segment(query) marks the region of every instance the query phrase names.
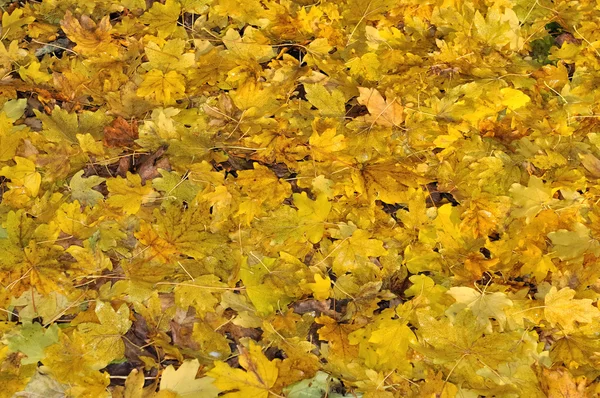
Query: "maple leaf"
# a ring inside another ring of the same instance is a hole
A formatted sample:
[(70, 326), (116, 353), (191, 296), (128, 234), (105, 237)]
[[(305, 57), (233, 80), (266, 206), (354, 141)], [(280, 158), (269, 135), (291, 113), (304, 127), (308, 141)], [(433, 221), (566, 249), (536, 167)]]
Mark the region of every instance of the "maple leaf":
[(94, 360), (87, 355), (89, 348), (80, 334), (74, 333), (70, 335), (61, 332), (58, 344), (51, 345), (46, 350), (46, 355), (43, 361), (44, 365), (48, 367), (52, 375), (60, 381), (64, 383), (71, 383), (76, 386), (84, 379), (89, 392), (100, 389), (100, 391), (104, 390), (110, 382), (109, 374), (96, 372), (91, 367)]
[(237, 184), (241, 189), (242, 193), (246, 195), (247, 199), (240, 203), (237, 214), (243, 215), (247, 225), (257, 216), (263, 215), (265, 211), (264, 206), (270, 208), (280, 203), (291, 194), (291, 188), (289, 183), (280, 180), (274, 173), (264, 166), (254, 162), (253, 170), (243, 170), (238, 173)]
[(168, 262), (171, 261), (171, 255), (177, 252), (177, 248), (172, 244), (168, 242), (158, 234), (151, 224), (143, 221), (140, 226), (140, 230), (134, 234), (140, 243), (150, 248), (152, 255), (164, 262)]
[[(410, 344), (415, 344), (417, 340), (414, 334), (407, 325), (407, 321), (402, 321), (398, 319), (393, 319), (396, 314), (392, 311), (387, 311), (378, 316), (374, 323), (366, 327), (353, 332), (349, 336), (349, 340), (351, 344), (359, 344), (359, 356), (364, 357), (366, 365), (371, 369), (380, 370), (384, 370), (399, 369), (403, 371), (410, 370), (410, 364), (406, 361), (398, 361), (398, 358), (405, 358)], [(393, 348), (389, 346), (391, 340), (396, 342)]]
[(411, 304), (418, 308), (422, 306), (429, 308), (433, 314), (438, 314), (442, 312), (446, 309), (445, 300), (447, 289), (439, 285), (436, 285), (432, 279), (424, 275), (420, 274), (409, 277), (410, 282), (414, 284), (404, 293), (408, 297), (415, 297), (411, 300)]
[(135, 141), (138, 137), (138, 125), (136, 120), (132, 120), (131, 124), (121, 117), (117, 117), (111, 124), (112, 125), (104, 127), (104, 143), (109, 147), (129, 147), (133, 146)]
[(600, 310), (596, 307), (592, 305), (592, 299), (574, 299), (576, 292), (569, 288), (564, 288), (560, 290), (553, 286), (546, 295), (544, 300), (545, 304), (544, 313), (545, 317), (552, 327), (558, 324), (567, 332), (576, 330), (578, 323), (587, 323), (591, 322), (596, 318), (600, 316)]
[[(62, 395), (88, 397), (260, 396), (363, 397), (478, 395), (540, 397), (548, 395), (599, 395), (598, 298), (600, 136), (598, 131), (597, 9), (585, 2), (461, 2), (402, 2), (383, 0), (329, 2), (237, 0), (145, 0), (46, 1), (9, 3), (2, 13), (0, 53), (0, 246), (0, 381), (4, 395)], [(122, 386), (117, 386), (122, 368), (134, 369)], [(161, 377), (150, 382), (146, 370)]]
[(12, 352), (20, 352), (26, 355), (26, 358), (22, 359), (21, 363), (25, 365), (35, 363), (46, 357), (44, 352), (47, 347), (58, 342), (58, 328), (55, 324), (50, 326), (48, 329), (44, 329), (39, 323), (32, 323), (26, 324), (3, 337), (4, 342)]
[(358, 353), (358, 347), (351, 344), (349, 337), (350, 334), (360, 327), (360, 325), (339, 323), (335, 320), (327, 316), (322, 316), (315, 318), (315, 322), (323, 326), (319, 328), (318, 332), (321, 339), (328, 342), (330, 356), (336, 356), (346, 361), (351, 361)]
[(381, 200), (386, 203), (400, 203), (402, 196), (402, 192), (408, 187), (416, 187), (420, 184), (425, 184), (427, 180), (412, 171), (403, 164), (390, 161), (362, 165), (361, 170), (353, 171), (352, 179), (355, 184), (356, 191), (360, 193), (367, 193), (371, 201)]
[(41, 177), (40, 173), (36, 172), (36, 167), (33, 161), (16, 155), (14, 158), (16, 165), (12, 166), (4, 166), (0, 171), (0, 175), (11, 179), (9, 186), (12, 190), (23, 186), (26, 190), (26, 194), (32, 196), (36, 196), (38, 195), (41, 183)]
[(258, 0), (245, 1), (246, 0), (225, 0), (214, 5), (214, 9), (217, 14), (222, 16), (225, 15), (231, 16), (234, 21), (237, 21), (236, 25), (242, 24), (240, 25), (250, 24), (256, 26), (263, 26), (268, 25), (269, 22), (266, 11)]
[(468, 309), (458, 314), (453, 323), (446, 319), (438, 320), (425, 314), (419, 315), (419, 327), (417, 335), (424, 345), (415, 349), (422, 351), (425, 355), (435, 357), (437, 361), (449, 369), (454, 369), (453, 375), (461, 374), (465, 381), (477, 384), (480, 376), (470, 370), (480, 369), (489, 367), (495, 369), (501, 364), (509, 361), (516, 356), (514, 340), (521, 333), (497, 333), (486, 335), (482, 334), (485, 327), (477, 325), (475, 315)]
[(488, 331), (491, 331), (492, 325), (489, 318), (493, 318), (498, 321), (501, 330), (503, 330), (506, 323), (507, 317), (504, 309), (513, 305), (512, 301), (504, 293), (496, 292), (492, 293), (480, 292), (467, 287), (452, 287), (446, 292), (456, 300), (456, 303), (448, 308), (447, 314), (456, 314), (460, 312), (465, 308), (469, 308), (472, 313), (477, 317), (477, 321), (479, 325), (485, 325)]
[(523, 45), (523, 39), (520, 35), (520, 26), (519, 19), (512, 9), (506, 8), (502, 14), (499, 7), (493, 7), (487, 10), (486, 18), (478, 11), (474, 14), (473, 23), (479, 36), (487, 43), (500, 47), (510, 44), (511, 49), (517, 50)]
[(210, 377), (204, 377), (196, 380), (196, 375), (200, 366), (198, 360), (191, 360), (183, 362), (177, 370), (171, 365), (164, 370), (161, 378), (160, 387), (160, 391), (168, 391), (176, 393), (178, 397), (195, 397), (200, 396), (208, 398), (217, 396), (220, 390), (213, 386), (214, 379)]
[(90, 134), (96, 139), (100, 139), (102, 130), (107, 119), (110, 120), (103, 112), (93, 112), (85, 111), (79, 114), (75, 113), (71, 113), (59, 107), (55, 107), (50, 116), (44, 114), (34, 109), (36, 115), (42, 122), (43, 128), (42, 132), (49, 141), (58, 143), (66, 140), (69, 143), (77, 143), (77, 134), (83, 130)]
[(175, 289), (175, 301), (181, 308), (186, 309), (190, 306), (194, 307), (199, 314), (203, 314), (206, 312), (214, 312), (214, 307), (219, 303), (219, 299), (215, 295), (228, 286), (223, 283), (214, 275), (205, 275), (195, 278), (191, 281), (178, 284)]
[(112, 393), (113, 397), (118, 398), (153, 398), (156, 394), (150, 390), (154, 387), (154, 391), (157, 387), (155, 386), (151, 386), (144, 390), (144, 374), (136, 369), (133, 369), (125, 381), (124, 386), (119, 386), (114, 389)]
[(259, 314), (270, 314), (288, 304), (295, 297), (301, 294), (298, 290), (292, 287), (296, 285), (300, 282), (301, 278), (302, 263), (294, 257), (284, 252), (279, 252), (280, 259), (266, 257), (260, 258), (255, 255), (252, 257), (253, 261), (249, 262), (244, 257), (240, 269), (240, 278), (245, 285), (247, 294)]
[(182, 39), (174, 39), (166, 41), (162, 46), (155, 42), (150, 42), (145, 47), (145, 51), (149, 62), (143, 64), (143, 67), (148, 70), (159, 69), (163, 71), (174, 70), (185, 73), (184, 72), (194, 65), (194, 53), (185, 52), (186, 41)]
[(330, 128), (324, 131), (320, 136), (315, 130), (308, 141), (313, 152), (313, 157), (317, 160), (327, 160), (330, 153), (342, 151), (347, 148), (347, 138), (343, 135), (336, 135), (336, 129)]
[(63, 30), (72, 41), (76, 43), (75, 50), (85, 54), (94, 54), (99, 55), (103, 52), (113, 56), (117, 54), (118, 48), (112, 42), (111, 36), (110, 32), (112, 28), (109, 16), (104, 16), (98, 25), (86, 15), (81, 16), (80, 21), (73, 17), (71, 12), (67, 11), (64, 18), (61, 22), (61, 26)]
[(24, 130), (13, 126), (12, 121), (5, 112), (0, 113), (0, 161), (6, 161), (11, 159), (15, 156), (18, 146), (20, 145), (21, 141), (26, 135)]
[(276, 382), (278, 375), (278, 368), (279, 360), (269, 361), (264, 355), (260, 346), (256, 343), (250, 341), (248, 348), (240, 347), (241, 354), (239, 358), (240, 366), (246, 370), (232, 368), (224, 362), (219, 361), (215, 362), (215, 366), (212, 370), (208, 372), (208, 376), (215, 379), (214, 384), (219, 390), (225, 392), (225, 397), (246, 397), (267, 398), (270, 394), (270, 390)]
[(330, 93), (322, 84), (305, 84), (304, 87), (306, 91), (306, 97), (310, 103), (318, 109), (323, 116), (342, 116), (345, 112), (345, 100), (342, 91), (335, 89)]
[(300, 219), (308, 239), (311, 243), (318, 243), (322, 238), (325, 229), (324, 222), (329, 214), (332, 206), (325, 195), (319, 195), (314, 202), (308, 198), (305, 192), (300, 193), (302, 194), (294, 194), (293, 197), (294, 204), (298, 209), (298, 213), (297, 215)]
[(359, 57), (354, 57), (345, 64), (350, 68), (350, 74), (354, 76), (360, 76), (364, 77), (367, 81), (377, 81), (381, 76), (381, 63), (378, 58), (376, 54), (372, 53), (367, 53)]
[(514, 217), (526, 217), (526, 221), (528, 222), (546, 206), (550, 207), (558, 201), (553, 198), (554, 190), (544, 184), (542, 180), (534, 176), (531, 176), (527, 188), (519, 184), (513, 184), (510, 189), (510, 191), (514, 199), (513, 200), (514, 205), (518, 207), (513, 212)]
[(388, 127), (399, 126), (403, 120), (403, 107), (398, 103), (398, 99), (387, 100), (375, 89), (370, 89), (362, 87), (358, 87), (360, 95), (357, 100), (360, 104), (366, 106), (369, 111), (371, 117), (366, 120), (373, 123)]
[(333, 262), (333, 267), (336, 274), (341, 275), (347, 272), (351, 272), (367, 261), (369, 257), (374, 257), (386, 255), (387, 251), (383, 246), (383, 242), (376, 239), (370, 239), (370, 232), (363, 230), (355, 230), (350, 238), (339, 243), (339, 247), (336, 248), (335, 256)]
[(501, 104), (507, 107), (510, 111), (520, 108), (524, 106), (530, 102), (530, 98), (519, 90), (514, 89), (510, 88), (504, 88), (500, 90), (501, 97)]
[(588, 228), (584, 224), (578, 223), (573, 227), (574, 231), (562, 230), (554, 231), (548, 234), (548, 238), (551, 240), (560, 260), (580, 260), (584, 253), (593, 253), (597, 256), (600, 255), (600, 243), (594, 239), (590, 239)]
[(318, 300), (325, 300), (330, 296), (331, 292), (331, 280), (327, 275), (324, 279), (320, 274), (314, 274), (314, 283), (307, 283), (306, 286), (308, 288), (313, 292), (313, 296)]
[[(194, 206), (183, 212), (176, 204), (168, 204), (162, 212), (157, 209), (153, 212), (156, 219), (156, 231), (159, 237), (170, 245), (165, 247), (174, 247), (178, 252), (197, 259), (203, 258), (209, 255), (214, 256), (220, 247), (222, 251), (223, 236), (209, 232), (205, 227), (207, 221), (208, 209), (198, 206)], [(158, 247), (163, 247), (162, 242)]]
[(77, 200), (71, 203), (65, 203), (57, 210), (56, 219), (60, 229), (65, 233), (81, 239), (85, 239), (91, 236), (94, 232), (94, 228), (97, 222), (90, 217), (89, 208), (83, 208)]
[(7, 49), (4, 43), (0, 43), (0, 63), (5, 67), (10, 67), (13, 62), (19, 61), (23, 58), (28, 54), (26, 50), (19, 48), (19, 42), (16, 40), (12, 40)]
[(107, 203), (111, 206), (123, 209), (126, 214), (134, 214), (138, 212), (142, 204), (152, 200), (155, 194), (152, 188), (149, 184), (144, 186), (141, 185), (141, 177), (136, 174), (132, 174), (128, 172), (126, 178), (119, 177), (113, 178), (106, 181), (109, 192)]
[(30, 15), (26, 17), (23, 9), (17, 8), (12, 11), (11, 13), (7, 12), (3, 12), (2, 17), (2, 33), (6, 38), (11, 39), (17, 38), (23, 34), (23, 26), (31, 24), (36, 18)]
[(558, 367), (557, 369), (544, 369), (543, 372), (542, 384), (547, 396), (585, 396), (585, 379), (579, 378), (575, 378), (568, 369)]
[(83, 179), (84, 170), (80, 170), (70, 179), (69, 185), (71, 192), (71, 196), (74, 201), (78, 201), (85, 205), (93, 205), (104, 197), (101, 193), (92, 189), (107, 180), (97, 176), (91, 176)]
[(321, 397), (329, 391), (331, 382), (330, 377), (327, 373), (319, 371), (313, 378), (304, 380), (289, 386), (284, 389), (286, 396), (291, 398), (312, 397)]
[[(21, 66), (18, 71), (21, 78), (25, 81), (36, 84), (41, 85), (45, 84), (52, 80), (52, 76), (44, 69), (41, 69), (42, 65), (36, 61), (32, 61), (27, 67)], [(2, 50), (0, 46), (0, 53)]]
[(4, 346), (0, 351), (0, 360), (2, 363), (4, 368), (2, 373), (0, 376), (0, 380), (3, 385), (3, 392), (7, 397), (23, 391), (30, 380), (35, 373), (35, 366), (31, 365), (21, 366), (19, 363), (19, 356), (10, 353), (8, 347)]
[(520, 271), (525, 274), (533, 274), (537, 281), (542, 281), (549, 272), (555, 272), (559, 269), (554, 264), (550, 256), (548, 255), (544, 255), (541, 249), (534, 245), (528, 245), (525, 251), (522, 252), (523, 262), (524, 263)]
[(143, 23), (148, 24), (151, 29), (156, 30), (160, 37), (166, 37), (171, 34), (176, 30), (177, 26), (176, 22), (181, 13), (181, 4), (176, 0), (167, 0), (165, 4), (157, 3), (159, 2), (153, 3), (151, 8), (140, 17), (140, 21)]
[(563, 362), (567, 367), (572, 369), (589, 364), (596, 366), (598, 359), (596, 353), (600, 347), (600, 344), (595, 337), (586, 335), (577, 331), (574, 331), (568, 334), (564, 334), (552, 347), (550, 353), (550, 359), (555, 362)]
[(153, 69), (144, 75), (144, 79), (137, 91), (137, 95), (144, 97), (153, 97), (156, 101), (166, 105), (175, 103), (175, 100), (182, 98), (185, 92), (185, 80), (183, 75), (175, 71), (171, 71), (164, 73), (158, 69)]
[(271, 46), (267, 44), (266, 38), (256, 29), (250, 26), (244, 30), (244, 34), (243, 39), (240, 35), (239, 32), (234, 29), (229, 29), (223, 37), (223, 42), (228, 50), (234, 55), (241, 58), (253, 59), (261, 63), (267, 61), (276, 55)]
[(81, 335), (82, 340), (88, 349), (92, 350), (92, 355), (88, 355), (88, 360), (93, 368), (98, 369), (102, 368), (112, 361), (123, 357), (125, 352), (125, 346), (121, 336), (125, 334), (133, 324), (129, 319), (129, 309), (126, 304), (122, 304), (116, 312), (109, 303), (98, 301), (96, 304), (95, 313), (100, 323), (85, 322), (78, 325), (78, 331)]
[(469, 232), (476, 237), (482, 237), (487, 236), (494, 231), (500, 230), (503, 225), (503, 220), (510, 209), (510, 199), (506, 196), (497, 196), (486, 194), (480, 196), (472, 199), (469, 203), (469, 209), (461, 214), (462, 221), (461, 224), (461, 231), (465, 232)]

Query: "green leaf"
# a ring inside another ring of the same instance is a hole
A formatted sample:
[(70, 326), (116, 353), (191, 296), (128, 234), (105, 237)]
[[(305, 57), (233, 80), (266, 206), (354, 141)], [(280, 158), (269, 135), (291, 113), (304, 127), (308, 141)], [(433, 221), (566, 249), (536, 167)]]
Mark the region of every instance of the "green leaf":
[(58, 327), (55, 323), (45, 329), (40, 323), (28, 323), (13, 331), (10, 336), (6, 338), (6, 343), (12, 352), (21, 352), (27, 356), (21, 360), (21, 364), (33, 364), (42, 360), (45, 356), (44, 349), (58, 341)]
[(104, 198), (103, 194), (93, 188), (103, 183), (106, 179), (96, 176), (90, 176), (86, 178), (83, 178), (84, 171), (80, 169), (71, 179), (69, 185), (73, 201), (78, 201), (84, 205), (95, 205), (100, 200)]

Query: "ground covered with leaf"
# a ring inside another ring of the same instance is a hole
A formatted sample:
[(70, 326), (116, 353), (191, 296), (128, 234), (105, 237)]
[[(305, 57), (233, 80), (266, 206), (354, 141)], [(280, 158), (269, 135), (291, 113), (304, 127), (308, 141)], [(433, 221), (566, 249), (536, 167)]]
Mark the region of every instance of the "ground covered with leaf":
[(588, 397), (600, 395), (600, 206), (600, 5), (588, 0), (92, 0), (2, 1), (0, 64), (0, 397), (237, 397), (241, 398), (398, 397)]

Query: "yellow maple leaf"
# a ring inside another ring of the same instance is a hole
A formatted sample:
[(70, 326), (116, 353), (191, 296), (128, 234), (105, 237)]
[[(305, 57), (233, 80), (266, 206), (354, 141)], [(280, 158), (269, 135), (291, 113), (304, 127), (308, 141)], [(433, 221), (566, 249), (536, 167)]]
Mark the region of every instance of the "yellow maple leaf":
[(314, 283), (307, 283), (305, 286), (309, 288), (313, 293), (314, 298), (318, 300), (324, 300), (330, 297), (331, 291), (331, 280), (328, 275), (324, 278), (319, 274), (314, 274)]
[(239, 363), (246, 370), (232, 368), (227, 363), (220, 361), (215, 361), (215, 367), (206, 374), (216, 380), (212, 383), (220, 390), (226, 392), (224, 397), (233, 398), (267, 398), (270, 394), (270, 390), (276, 382), (279, 372), (278, 365), (280, 360), (269, 361), (263, 353), (261, 347), (257, 343), (250, 341), (249, 348), (240, 347), (241, 354), (239, 358)]
[(229, 29), (223, 38), (223, 42), (229, 51), (234, 55), (240, 58), (253, 59), (260, 63), (265, 62), (272, 58), (276, 55), (273, 49), (268, 43), (268, 41), (260, 31), (250, 26), (244, 29), (244, 33), (243, 39), (237, 30), (233, 29)]
[(177, 21), (181, 13), (181, 4), (176, 0), (167, 0), (164, 5), (159, 2), (154, 2), (151, 8), (140, 17), (141, 22), (149, 25), (151, 29), (155, 29), (160, 37), (164, 38), (173, 33), (178, 28)]
[(74, 331), (69, 334), (65, 333), (60, 333), (60, 341), (46, 349), (46, 356), (43, 363), (51, 370), (53, 376), (59, 381), (65, 383), (71, 383), (75, 385), (84, 380), (88, 388), (87, 393), (98, 390), (98, 388), (91, 388), (99, 385), (101, 390), (105, 390), (110, 381), (108, 373), (103, 373), (95, 371), (92, 367), (93, 363), (93, 359), (88, 355), (89, 349), (82, 335)]
[(116, 312), (113, 308), (111, 304), (101, 301), (97, 301), (95, 309), (95, 314), (100, 323), (90, 322), (84, 322), (77, 325), (77, 332), (85, 343), (88, 349), (87, 359), (93, 363), (90, 365), (96, 369), (102, 368), (115, 359), (120, 359), (124, 356), (125, 350), (125, 345), (121, 336), (127, 332), (133, 323), (129, 319), (130, 311), (126, 304), (122, 304)]
[(577, 329), (577, 323), (589, 323), (600, 316), (600, 310), (596, 307), (592, 305), (593, 300), (589, 299), (574, 299), (576, 292), (572, 289), (566, 287), (560, 290), (553, 286), (545, 297), (545, 303), (544, 314), (547, 321), (553, 326), (558, 324), (567, 332), (571, 332)]
[(522, 91), (507, 87), (508, 88), (502, 88), (500, 91), (501, 96), (500, 103), (505, 106), (511, 111), (520, 108), (524, 106), (531, 101), (530, 97), (523, 93)]
[(381, 65), (376, 53), (367, 53), (359, 57), (354, 57), (345, 64), (350, 68), (350, 74), (354, 76), (361, 76), (368, 80), (373, 81), (378, 80), (381, 76)]
[(358, 353), (358, 346), (350, 344), (349, 335), (350, 334), (359, 328), (359, 326), (354, 324), (339, 323), (339, 322), (332, 318), (327, 316), (321, 316), (314, 319), (317, 324), (323, 325), (318, 331), (320, 339), (328, 342), (329, 347), (328, 354), (350, 361), (355, 359)]
[(153, 69), (144, 75), (144, 79), (136, 92), (138, 96), (154, 98), (158, 102), (160, 102), (166, 105), (175, 103), (175, 100), (182, 98), (185, 93), (185, 80), (183, 75), (175, 71), (170, 71), (164, 74), (161, 70)]
[(298, 208), (298, 216), (305, 234), (309, 241), (313, 243), (317, 243), (322, 239), (325, 227), (324, 223), (328, 216), (332, 206), (325, 195), (319, 195), (314, 202), (307, 197), (306, 193), (303, 192), (299, 194), (293, 194), (294, 205)]
[(148, 62), (141, 65), (147, 70), (154, 69), (159, 69), (163, 71), (176, 70), (184, 73), (195, 65), (195, 54), (185, 51), (186, 41), (182, 39), (167, 40), (161, 47), (155, 42), (150, 42), (145, 46), (145, 50)]
[(342, 275), (346, 272), (350, 272), (356, 269), (362, 263), (367, 262), (369, 257), (373, 257), (386, 255), (387, 251), (383, 246), (383, 242), (376, 239), (370, 239), (371, 234), (367, 231), (358, 229), (353, 233), (351, 237), (341, 242), (336, 252), (333, 262), (333, 269), (337, 275)]
[(52, 80), (52, 75), (45, 70), (41, 71), (41, 65), (38, 61), (33, 61), (27, 67), (23, 66), (19, 68), (18, 72), (21, 78), (26, 81), (37, 84), (42, 84), (47, 83)]
[(137, 174), (132, 174), (127, 171), (127, 178), (118, 177), (106, 180), (107, 186), (110, 193), (107, 202), (110, 206), (120, 208), (127, 214), (134, 214), (138, 212), (142, 204), (151, 201), (156, 195), (150, 184), (143, 186), (141, 184), (141, 177)]
[(541, 382), (548, 397), (581, 397), (596, 396), (596, 394), (590, 395), (586, 392), (586, 377), (584, 376), (574, 377), (572, 373), (565, 367), (552, 368), (552, 369), (543, 368), (540, 382)]
[(0, 161), (6, 161), (13, 158), (21, 141), (26, 136), (26, 131), (15, 126), (14, 127), (12, 121), (5, 112), (0, 112)]
[(7, 68), (10, 68), (12, 63), (15, 63), (21, 59), (27, 56), (28, 52), (25, 50), (19, 47), (19, 43), (17, 40), (13, 40), (7, 48), (3, 43), (0, 43), (0, 64)]
[(64, 18), (61, 22), (61, 26), (68, 38), (77, 44), (74, 50), (83, 53), (81, 54), (97, 55), (104, 53), (111, 55), (117, 55), (118, 47), (112, 42), (111, 33), (112, 27), (110, 23), (110, 17), (107, 15), (103, 17), (101, 21), (97, 24), (90, 18), (83, 14), (79, 20), (75, 19), (71, 12), (67, 11)]
[(413, 171), (404, 164), (392, 161), (387, 161), (361, 165), (362, 170), (353, 170), (352, 180), (355, 184), (355, 190), (360, 193), (367, 193), (372, 202), (379, 200), (386, 203), (400, 203), (403, 198), (403, 192), (409, 187), (413, 187), (417, 188), (420, 184), (425, 184), (427, 180)]
[(25, 29), (23, 29), (23, 26), (31, 24), (36, 18), (32, 16), (25, 16), (25, 11), (20, 8), (14, 9), (9, 15), (9, 12), (3, 12), (2, 17), (2, 27), (3, 39), (7, 38), (8, 39), (20, 38), (25, 33)]
[(94, 233), (94, 227), (98, 220), (88, 220), (90, 210), (87, 206), (84, 210), (76, 199), (73, 203), (63, 203), (57, 211), (56, 214), (56, 220), (61, 230), (65, 233), (80, 239), (86, 239)]
[(270, 170), (266, 167), (254, 162), (254, 169), (248, 170), (243, 170), (238, 173), (237, 183), (244, 197), (239, 206), (237, 214), (248, 226), (254, 218), (263, 215), (266, 209), (264, 208), (272, 208), (276, 206), (287, 197), (291, 196), (291, 189), (290, 185), (287, 181), (281, 180)]
[(557, 268), (553, 263), (550, 255), (543, 255), (542, 249), (530, 242), (527, 242), (525, 250), (521, 252), (521, 260), (523, 263), (521, 270), (521, 274), (531, 274), (535, 277), (537, 282), (542, 282), (549, 272), (556, 272)]
[(372, 89), (361, 87), (358, 88), (360, 95), (357, 99), (358, 103), (367, 107), (370, 115), (366, 120), (373, 123), (388, 127), (398, 126), (403, 122), (403, 108), (396, 98), (389, 99), (384, 99), (377, 89)]
[(309, 139), (309, 143), (315, 160), (320, 161), (328, 159), (330, 153), (341, 151), (347, 147), (347, 141), (345, 136), (341, 134), (336, 135), (336, 128), (328, 128), (320, 135), (315, 130)]
[(479, 325), (486, 326), (487, 330), (491, 332), (492, 328), (490, 318), (497, 319), (501, 331), (504, 327), (507, 319), (504, 309), (513, 305), (512, 301), (507, 297), (505, 293), (499, 292), (488, 293), (483, 291), (478, 291), (468, 287), (452, 287), (446, 293), (451, 295), (457, 302), (448, 308), (447, 314), (458, 313), (467, 307), (475, 315)]
[(23, 187), (26, 188), (29, 194), (34, 197), (38, 195), (41, 182), (41, 177), (40, 173), (36, 172), (36, 167), (34, 162), (26, 158), (16, 156), (14, 159), (17, 165), (13, 166), (4, 166), (0, 171), (0, 176), (8, 177), (11, 181), (9, 184), (10, 189)]
[(170, 261), (170, 256), (178, 251), (174, 246), (174, 245), (168, 242), (159, 235), (153, 228), (151, 224), (142, 220), (140, 223), (140, 230), (134, 234), (140, 243), (150, 248), (151, 255), (166, 263)]
[(207, 398), (217, 397), (219, 390), (212, 385), (213, 379), (209, 377), (205, 377), (196, 379), (196, 375), (200, 366), (199, 361), (196, 359), (185, 361), (176, 371), (171, 364), (166, 368), (162, 375), (160, 385), (160, 391), (170, 391), (175, 393), (179, 396), (193, 396)]
[[(356, 331), (350, 334), (350, 343), (359, 345), (359, 355), (365, 359), (367, 366), (377, 370), (405, 369), (410, 369), (410, 365), (406, 358), (406, 354), (409, 347), (409, 343), (416, 343), (416, 337), (409, 327), (407, 326), (407, 322), (399, 319), (392, 319), (396, 315), (394, 310), (390, 309), (380, 315), (375, 321)], [(394, 341), (394, 345), (389, 343)]]
[(518, 217), (526, 216), (526, 222), (529, 223), (543, 208), (550, 207), (558, 201), (558, 199), (554, 199), (553, 195), (557, 188), (547, 187), (543, 180), (535, 176), (531, 176), (527, 188), (517, 183), (513, 184), (510, 189), (510, 192), (513, 198), (513, 204), (516, 207), (513, 211), (513, 216)]
[(318, 109), (323, 116), (341, 116), (345, 114), (345, 99), (343, 94), (340, 90), (336, 89), (330, 92), (321, 84), (305, 84), (304, 86), (306, 93), (306, 97), (310, 103)]

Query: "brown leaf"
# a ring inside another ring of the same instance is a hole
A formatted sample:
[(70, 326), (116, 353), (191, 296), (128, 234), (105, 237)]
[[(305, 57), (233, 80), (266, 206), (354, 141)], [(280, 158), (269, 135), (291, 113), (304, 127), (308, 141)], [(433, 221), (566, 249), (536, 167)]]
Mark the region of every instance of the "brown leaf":
[(134, 145), (135, 141), (138, 137), (138, 125), (137, 120), (134, 120), (130, 123), (121, 117), (117, 117), (110, 125), (104, 128), (104, 144), (109, 147), (130, 147)]
[(120, 158), (118, 163), (117, 174), (125, 179), (127, 171), (130, 171), (132, 164), (132, 157), (130, 156), (125, 156)]
[(262, 330), (255, 328), (247, 328), (228, 322), (222, 329), (225, 333), (229, 333), (232, 339), (237, 343), (239, 343), (240, 339), (245, 338), (249, 338), (258, 341), (261, 339), (262, 334)]
[(325, 300), (321, 301), (310, 299), (308, 300), (298, 301), (292, 304), (292, 307), (295, 313), (299, 314), (303, 314), (313, 312), (319, 315), (323, 314), (335, 317), (335, 312), (330, 310), (331, 300)]
[(574, 37), (572, 33), (566, 32), (559, 34), (555, 39), (555, 42), (558, 47), (562, 47), (562, 46), (566, 41), (566, 43), (578, 45), (581, 44), (581, 41)]
[(589, 154), (581, 155), (579, 155), (581, 162), (584, 167), (592, 176), (596, 177), (600, 177), (600, 160), (593, 155)]
[(169, 161), (167, 158), (162, 158), (168, 147), (164, 146), (158, 149), (155, 153), (148, 156), (143, 159), (141, 165), (138, 170), (138, 174), (140, 175), (143, 185), (148, 180), (150, 180), (160, 176), (158, 169), (162, 169), (169, 170), (171, 169)]

